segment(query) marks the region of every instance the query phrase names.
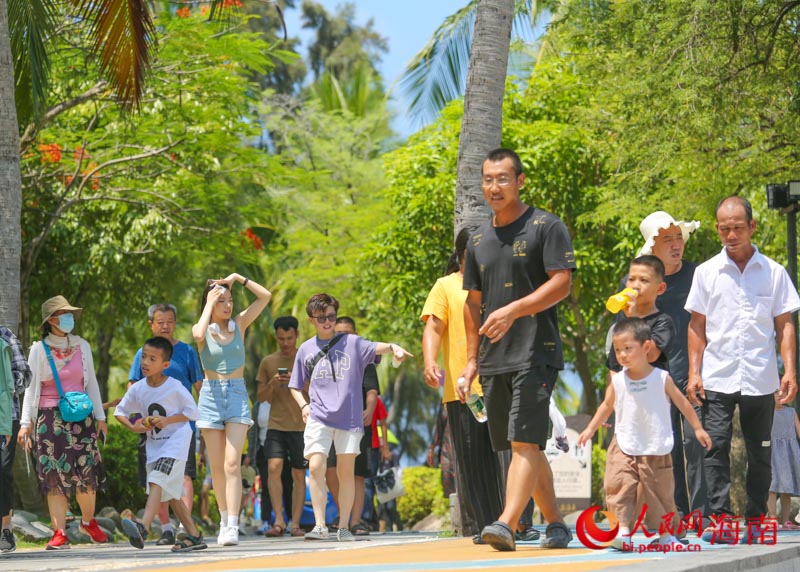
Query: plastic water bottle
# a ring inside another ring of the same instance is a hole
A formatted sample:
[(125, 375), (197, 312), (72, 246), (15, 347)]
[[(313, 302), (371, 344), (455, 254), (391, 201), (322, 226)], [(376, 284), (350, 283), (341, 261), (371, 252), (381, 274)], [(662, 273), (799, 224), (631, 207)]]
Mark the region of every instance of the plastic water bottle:
[[(467, 397), (465, 402), (476, 420), (480, 423), (486, 422), (488, 418), (486, 411), (484, 402), (482, 398), (478, 393), (471, 391)], [(459, 377), (457, 381), (458, 386), (463, 390), (466, 390), (468, 383), (463, 377)]]
[(613, 295), (606, 301), (606, 307), (611, 313), (615, 314), (623, 310), (631, 300), (635, 300), (638, 296), (638, 292), (631, 288), (625, 288), (620, 292)]

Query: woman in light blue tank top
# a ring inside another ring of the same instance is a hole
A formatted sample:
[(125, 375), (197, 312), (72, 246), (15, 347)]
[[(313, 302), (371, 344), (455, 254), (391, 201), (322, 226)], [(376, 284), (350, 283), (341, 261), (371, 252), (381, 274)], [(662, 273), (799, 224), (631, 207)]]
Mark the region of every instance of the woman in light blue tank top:
[[(202, 300), (202, 314), (192, 330), (204, 371), (204, 379), (198, 403), (200, 414), (197, 425), (201, 430), (205, 443), (221, 518), (220, 531), (217, 541), (219, 545), (229, 546), (238, 544), (238, 518), (242, 493), (241, 456), (248, 429), (253, 423), (250, 412), (247, 390), (243, 376), (245, 360), (244, 340), (246, 329), (265, 309), (272, 294), (260, 285), (234, 272), (225, 279), (208, 281)], [(253, 303), (237, 315), (233, 314), (232, 286), (236, 281), (257, 297)]]

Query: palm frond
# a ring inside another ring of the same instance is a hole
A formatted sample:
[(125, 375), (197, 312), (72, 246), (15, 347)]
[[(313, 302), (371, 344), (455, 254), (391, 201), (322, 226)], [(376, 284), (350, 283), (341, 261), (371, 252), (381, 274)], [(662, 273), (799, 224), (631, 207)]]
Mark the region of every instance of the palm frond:
[(14, 63), (16, 106), (20, 125), (24, 126), (41, 114), (46, 108), (50, 71), (50, 61), (47, 48), (47, 44), (55, 28), (57, 9), (53, 0), (8, 0), (8, 17), (12, 55)]
[[(408, 64), (397, 83), (409, 102), (408, 111), (416, 123), (423, 124), (432, 120), (449, 102), (463, 95), (472, 43), (475, 15), (479, 0), (471, 0), (468, 4), (446, 19), (427, 44)], [(533, 32), (546, 10), (553, 10), (558, 4), (558, 0), (515, 0), (514, 35), (529, 41), (533, 41)]]
[(471, 0), (468, 4), (446, 19), (426, 45), (409, 63), (399, 81), (399, 86), (409, 99), (408, 109), (413, 119), (419, 122), (431, 121), (447, 103), (460, 96), (464, 91), (476, 10), (479, 0)]
[(147, 0), (77, 0), (76, 5), (81, 16), (90, 22), (90, 32), (94, 42), (94, 52), (100, 56), (100, 63), (103, 73), (107, 75), (111, 85), (123, 107), (138, 106), (144, 87), (145, 77), (152, 58), (156, 40), (154, 25)]

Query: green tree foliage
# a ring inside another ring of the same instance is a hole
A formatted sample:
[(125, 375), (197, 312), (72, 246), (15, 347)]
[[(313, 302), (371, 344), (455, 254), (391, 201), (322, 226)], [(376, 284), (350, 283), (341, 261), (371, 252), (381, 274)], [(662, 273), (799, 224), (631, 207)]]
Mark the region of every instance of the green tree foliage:
[[(155, 300), (185, 301), (185, 293), (199, 291), (205, 278), (231, 270), (231, 253), (235, 253), (235, 263), (244, 266), (258, 262), (266, 239), (252, 233), (273, 211), (267, 190), (268, 157), (243, 142), (259, 134), (251, 114), (255, 106), (248, 70), (265, 71), (269, 66), (269, 47), (253, 34), (218, 35), (195, 15), (164, 15), (159, 21), (162, 37), (160, 56), (138, 114), (123, 117), (101, 84), (92, 84), (93, 64), (81, 45), (63, 47), (56, 62), (59, 72), (52, 95), (52, 116), (40, 131), (32, 126), (23, 137), (23, 276), (24, 308), (37, 308), (44, 298), (60, 293), (87, 309), (81, 317), (81, 334), (96, 339), (101, 374), (107, 375), (113, 337), (135, 331), (134, 349), (140, 342), (146, 307)], [(126, 346), (119, 362), (129, 364), (133, 352)], [(35, 311), (28, 323), (39, 325)], [(192, 310), (199, 302), (189, 299)]]
[[(800, 110), (798, 84), (800, 39), (797, 33), (800, 5), (774, 0), (765, 1), (744, 0), (736, 2), (624, 2), (602, 3), (564, 2), (563, 18), (553, 26), (553, 51), (546, 57), (560, 59), (569, 58), (582, 82), (594, 87), (592, 103), (584, 108), (584, 119), (601, 139), (614, 169), (601, 192), (603, 201), (593, 216), (632, 225), (657, 207), (669, 211), (679, 218), (697, 218), (705, 223), (699, 235), (688, 244), (690, 254), (700, 260), (718, 250), (720, 244), (713, 234), (713, 209), (717, 201), (732, 192), (750, 197), (764, 220), (764, 184), (798, 178)], [(782, 242), (773, 246), (767, 244), (774, 227), (755, 236), (768, 252), (784, 259)]]
[(316, 80), (326, 71), (338, 78), (363, 64), (373, 66), (373, 71), (377, 71), (375, 67), (380, 61), (381, 54), (388, 51), (388, 41), (374, 30), (374, 22), (371, 18), (364, 26), (359, 26), (355, 21), (355, 5), (348, 2), (338, 6), (336, 14), (331, 14), (321, 5), (311, 0), (303, 0), (302, 9), (303, 28), (315, 30), (316, 36), (309, 49), (309, 64)]
[(410, 527), (432, 513), (441, 518), (447, 517), (449, 513), (449, 500), (444, 495), (441, 480), (441, 470), (422, 466), (403, 469), (402, 478), (405, 494), (397, 499), (397, 510), (404, 525)]

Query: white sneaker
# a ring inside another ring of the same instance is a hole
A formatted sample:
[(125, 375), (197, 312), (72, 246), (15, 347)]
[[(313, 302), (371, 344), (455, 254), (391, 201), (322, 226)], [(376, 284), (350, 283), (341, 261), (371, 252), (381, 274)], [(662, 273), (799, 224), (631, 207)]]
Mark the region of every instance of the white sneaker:
[(223, 540), (223, 546), (234, 546), (239, 544), (239, 527), (238, 526), (234, 527), (226, 527), (226, 534)]
[(329, 532), (327, 526), (321, 525), (316, 525), (311, 531), (305, 534), (304, 538), (307, 540), (325, 540), (329, 538)]
[(339, 528), (337, 531), (337, 540), (340, 542), (346, 542), (355, 541), (356, 539), (349, 529), (345, 528)]
[(218, 537), (217, 538), (217, 546), (223, 546), (228, 534), (228, 528), (226, 525), (220, 524)]

